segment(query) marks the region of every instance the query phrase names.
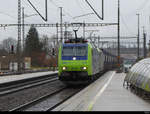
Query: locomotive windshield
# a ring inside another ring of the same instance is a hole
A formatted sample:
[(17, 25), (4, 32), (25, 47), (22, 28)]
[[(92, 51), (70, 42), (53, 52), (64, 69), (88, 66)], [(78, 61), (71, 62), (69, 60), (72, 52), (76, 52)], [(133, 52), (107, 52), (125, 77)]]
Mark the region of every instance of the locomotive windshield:
[(62, 52), (62, 56), (87, 56), (87, 46), (74, 46), (76, 47), (71, 46), (73, 47), (69, 46), (67, 47), (63, 47)]

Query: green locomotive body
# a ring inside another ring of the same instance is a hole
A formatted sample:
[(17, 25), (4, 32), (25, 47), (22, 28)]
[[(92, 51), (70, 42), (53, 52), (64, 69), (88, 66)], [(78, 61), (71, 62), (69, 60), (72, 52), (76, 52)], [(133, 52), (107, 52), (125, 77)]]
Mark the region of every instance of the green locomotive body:
[[(102, 51), (95, 48), (89, 43), (68, 43), (66, 44), (62, 44), (59, 48), (58, 65), (59, 75), (59, 79), (62, 81), (82, 81), (93, 80), (95, 77), (96, 79), (96, 74), (101, 73), (99, 72), (103, 71), (104, 59), (104, 55), (103, 55)], [(100, 59), (100, 57), (103, 58), (103, 59)]]

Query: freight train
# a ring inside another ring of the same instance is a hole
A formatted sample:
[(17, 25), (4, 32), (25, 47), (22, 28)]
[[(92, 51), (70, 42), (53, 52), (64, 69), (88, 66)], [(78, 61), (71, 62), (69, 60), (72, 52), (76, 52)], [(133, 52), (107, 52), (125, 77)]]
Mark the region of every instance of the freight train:
[(92, 81), (96, 79), (100, 76), (99, 74), (103, 73), (106, 71), (117, 67), (117, 58), (116, 56), (111, 54), (104, 50), (96, 48), (95, 46), (90, 43), (89, 43), (83, 39), (81, 39), (77, 38), (79, 39), (71, 39), (62, 44), (59, 48), (58, 65), (58, 70), (59, 80), (60, 80), (66, 83), (70, 82), (73, 83), (81, 82)]
[(133, 90), (134, 90), (138, 93), (143, 93), (148, 95), (149, 97), (150, 95), (150, 58), (145, 58), (147, 59), (144, 59), (138, 62), (132, 66), (132, 67), (127, 74), (124, 80), (123, 86), (130, 87), (132, 91)]

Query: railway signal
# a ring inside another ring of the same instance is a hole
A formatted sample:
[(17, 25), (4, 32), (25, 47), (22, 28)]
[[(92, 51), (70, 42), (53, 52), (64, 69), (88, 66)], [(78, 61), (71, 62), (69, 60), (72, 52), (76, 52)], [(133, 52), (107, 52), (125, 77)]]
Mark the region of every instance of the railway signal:
[(53, 57), (55, 54), (55, 50), (56, 49), (52, 48), (52, 53)]
[(14, 45), (11, 45), (11, 54), (14, 54)]

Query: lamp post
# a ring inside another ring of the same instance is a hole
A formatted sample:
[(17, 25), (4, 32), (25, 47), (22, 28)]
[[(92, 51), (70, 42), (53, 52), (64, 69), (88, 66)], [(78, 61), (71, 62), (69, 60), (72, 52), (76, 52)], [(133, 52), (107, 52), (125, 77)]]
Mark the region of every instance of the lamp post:
[(137, 44), (137, 59), (139, 60), (140, 55), (139, 51), (140, 53), (139, 48), (139, 43), (140, 31), (140, 25), (139, 21), (140, 23), (139, 18), (140, 14), (136, 14), (138, 17), (138, 31)]

